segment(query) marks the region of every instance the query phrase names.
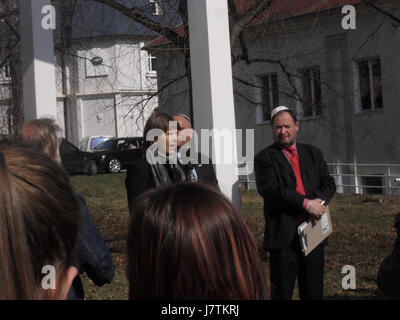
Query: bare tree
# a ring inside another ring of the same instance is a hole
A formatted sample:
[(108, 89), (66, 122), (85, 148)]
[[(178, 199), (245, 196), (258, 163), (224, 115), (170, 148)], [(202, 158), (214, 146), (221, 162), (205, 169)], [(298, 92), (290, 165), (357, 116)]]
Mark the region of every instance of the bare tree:
[[(160, 92), (180, 81), (187, 81), (187, 91), (177, 92), (178, 95), (188, 95), (190, 109), (192, 116), (190, 62), (188, 13), (186, 0), (166, 0), (160, 1), (164, 7), (164, 15), (159, 16), (151, 14), (151, 8), (148, 1), (140, 0), (121, 1), (115, 0), (91, 0), (84, 3), (92, 2), (103, 5), (114, 10), (132, 21), (145, 27), (149, 33), (163, 37), (163, 46), (158, 49), (164, 52), (170, 52), (181, 57), (184, 68), (183, 73), (168, 79), (158, 88), (157, 93), (152, 93), (131, 108), (139, 108), (143, 111), (147, 102)], [(243, 6), (247, 1), (227, 0), (228, 4), (230, 20), (230, 33), (232, 52), (232, 67), (243, 64), (247, 66), (263, 64), (268, 65), (276, 65), (286, 78), (289, 87), (280, 89), (280, 94), (289, 96), (294, 99), (304, 102), (296, 84), (299, 76), (291, 66), (290, 57), (284, 59), (273, 52), (260, 55), (254, 54), (253, 48), (256, 43), (269, 37), (269, 26), (274, 24), (274, 5), (279, 4), (279, 0), (255, 0)], [(74, 7), (82, 1), (76, 0), (61, 1), (55, 0), (54, 3), (58, 3), (58, 16), (62, 22), (58, 31), (60, 33), (56, 47), (56, 53), (61, 55), (60, 70), (62, 76), (61, 83), (62, 93), (67, 97), (68, 89), (65, 68), (65, 59), (76, 55), (75, 51), (71, 50), (71, 25), (75, 12)], [(16, 28), (18, 17), (16, 6), (10, 6), (8, 2), (2, 1), (2, 11), (0, 11), (0, 17), (8, 14), (11, 18), (1, 20), (3, 27), (8, 28), (8, 32), (14, 36), (15, 41), (9, 44), (8, 57), (18, 57), (16, 53), (19, 49), (19, 36)], [(255, 100), (239, 88), (244, 87), (260, 90), (266, 90), (259, 84), (239, 73), (234, 73), (233, 81), (237, 84), (234, 94), (236, 99), (241, 99), (254, 106), (259, 105), (260, 101)], [(20, 123), (21, 97), (21, 85), (17, 85), (13, 93), (13, 102), (18, 108), (10, 108), (15, 115), (16, 123)], [(398, 24), (399, 19), (373, 1), (363, 0), (366, 4)], [(10, 63), (17, 72), (20, 64), (17, 61)], [(14, 82), (20, 84), (17, 74), (12, 77)], [(307, 56), (308, 52), (293, 53)], [(81, 21), (83, 27), (87, 21)], [(10, 21), (12, 16), (17, 21)], [(0, 63), (5, 63), (7, 56)], [(68, 97), (64, 102), (68, 104)], [(319, 17), (317, 12), (315, 20)], [(329, 88), (329, 83), (324, 84)], [(86, 43), (91, 39), (85, 39)], [(86, 57), (76, 57), (84, 59)]]
[[(164, 37), (166, 44), (165, 48), (181, 55), (185, 69), (185, 74), (188, 85), (189, 103), (193, 122), (193, 107), (191, 95), (191, 76), (189, 42), (187, 0), (171, 0), (163, 1), (164, 5), (169, 10), (175, 10), (175, 14), (179, 15), (181, 23), (178, 27), (167, 20), (159, 21), (148, 15), (146, 11), (146, 7), (135, 7), (133, 0), (130, 7), (113, 0), (93, 0), (96, 2), (108, 5), (133, 20)], [(259, 62), (261, 60), (251, 60), (248, 55), (248, 44), (244, 39), (244, 33), (246, 29), (256, 18), (266, 14), (270, 6), (277, 0), (257, 0), (245, 10), (239, 9), (240, 1), (229, 0), (228, 2), (231, 19), (230, 28), (231, 45), (235, 47), (238, 43), (240, 47), (240, 53), (232, 57), (232, 61), (233, 65), (240, 61), (244, 61), (248, 64), (255, 62)], [(282, 69), (286, 71), (282, 62), (265, 59), (266, 63), (277, 63), (281, 65)], [(285, 73), (290, 76), (288, 72)]]
[(18, 30), (19, 22), (18, 11), (16, 1), (0, 1), (0, 27), (3, 37), (3, 42), (1, 46), (0, 67), (2, 79), (3, 80), (2, 100), (2, 119), (0, 119), (0, 132), (7, 133), (13, 135), (17, 135), (21, 126), (23, 121), (22, 102), (22, 76), (21, 72), (22, 68), (20, 57), (20, 38)]

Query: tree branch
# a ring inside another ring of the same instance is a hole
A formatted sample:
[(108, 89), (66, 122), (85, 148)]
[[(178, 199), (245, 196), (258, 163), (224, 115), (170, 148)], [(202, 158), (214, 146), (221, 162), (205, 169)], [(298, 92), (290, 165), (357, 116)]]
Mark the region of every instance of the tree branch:
[(4, 66), (7, 61), (12, 55), (13, 54), (15, 49), (16, 49), (20, 42), (21, 41), (16, 41), (7, 54), (0, 62), (0, 68)]
[(363, 2), (367, 5), (371, 7), (377, 11), (384, 14), (385, 15), (389, 17), (396, 22), (400, 24), (400, 18), (399, 18), (395, 16), (389, 12), (381, 8), (380, 8), (374, 4), (373, 3), (371, 0), (363, 0)]
[(130, 8), (116, 1), (112, 0), (93, 0), (93, 1), (107, 5), (116, 10), (135, 21), (149, 29), (159, 34), (164, 36), (178, 47), (180, 47), (180, 37), (178, 33), (172, 28), (167, 26), (163, 26), (159, 23), (151, 19), (145, 15), (141, 13), (142, 10), (137, 7)]
[[(147, 106), (148, 101), (154, 97), (174, 83), (188, 76), (185, 74), (182, 75), (170, 81), (162, 87), (161, 88), (156, 91), (158, 92), (153, 93), (148, 97), (143, 99), (138, 102), (131, 108), (129, 110), (125, 116), (124, 115), (124, 119), (132, 110), (133, 112), (134, 107), (141, 103), (145, 101), (147, 101), (146, 104)], [(141, 114), (143, 111), (142, 109), (142, 111)]]
[(231, 36), (231, 46), (232, 48), (240, 34), (247, 25), (271, 6), (271, 4), (275, 2), (277, 0), (258, 0), (252, 7), (245, 12), (242, 16), (237, 19), (232, 28), (230, 38)]

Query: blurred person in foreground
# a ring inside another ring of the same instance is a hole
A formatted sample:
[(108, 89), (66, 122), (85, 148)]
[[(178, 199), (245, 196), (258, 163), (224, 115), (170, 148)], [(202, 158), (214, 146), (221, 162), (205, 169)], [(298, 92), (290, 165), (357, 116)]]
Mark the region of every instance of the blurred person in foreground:
[(395, 223), (394, 225), (396, 230), (397, 236), (395, 240), (393, 248), (392, 253), (383, 260), (380, 266), (378, 273), (377, 283), (379, 288), (383, 294), (386, 299), (400, 299), (400, 213), (398, 213), (395, 218)]
[[(74, 194), (79, 204), (83, 222), (78, 234), (76, 256), (75, 262), (80, 274), (86, 272), (87, 276), (93, 281), (95, 285), (100, 286), (112, 282), (114, 275), (114, 266), (110, 252), (98, 230), (91, 220), (88, 208), (84, 198), (80, 193), (76, 192)], [(59, 137), (60, 129), (52, 119), (46, 118), (42, 118), (29, 121), (23, 125), (21, 132), (21, 139), (28, 144), (52, 158), (61, 167), (61, 160), (59, 154)], [(75, 279), (68, 295), (68, 300), (80, 300), (84, 299), (84, 291), (79, 274)]]
[(128, 238), (128, 267), (127, 274), (130, 286), (129, 299), (207, 299), (218, 300), (247, 299), (267, 299), (266, 283), (262, 263), (253, 237), (245, 222), (227, 198), (216, 188), (210, 184), (185, 182), (148, 191), (137, 198), (132, 205), (134, 212), (131, 216)]
[(264, 249), (269, 250), (269, 256), (271, 291), (271, 299), (278, 300), (292, 300), (296, 277), (298, 282), (300, 300), (323, 299), (324, 267), (324, 241), (305, 257), (301, 249), (297, 227), (308, 218), (314, 221), (319, 220), (326, 210), (326, 206), (333, 196), (336, 189), (334, 178), (330, 176), (322, 152), (312, 145), (297, 143), (297, 134), (299, 130), (299, 124), (295, 113), (284, 105), (272, 110), (270, 123), (273, 135), (274, 143), (260, 151), (254, 159), (256, 183), (258, 192), (264, 199), (264, 212), (265, 220)]
[(19, 299), (25, 300), (36, 299), (66, 299), (68, 293), (72, 283), (78, 271), (73, 265), (74, 252), (81, 216), (79, 212), (79, 206), (76, 200), (67, 176), (55, 162), (47, 156), (24, 144), (3, 139), (0, 143), (0, 254), (0, 299), (12, 300)]

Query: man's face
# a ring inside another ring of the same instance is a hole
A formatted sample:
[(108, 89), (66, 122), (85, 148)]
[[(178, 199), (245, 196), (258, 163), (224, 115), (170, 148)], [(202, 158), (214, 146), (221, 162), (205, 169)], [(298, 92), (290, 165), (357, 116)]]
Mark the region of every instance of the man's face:
[(173, 118), (178, 124), (178, 147), (180, 147), (186, 143), (191, 139), (192, 135), (192, 131), (190, 122), (184, 117), (183, 116), (175, 115), (177, 116), (173, 116)]
[(294, 122), (292, 116), (287, 112), (281, 112), (275, 117), (273, 122), (271, 125), (273, 133), (273, 137), (275, 142), (278, 146), (282, 148), (286, 148), (292, 145), (296, 140), (297, 134), (299, 127), (298, 122)]

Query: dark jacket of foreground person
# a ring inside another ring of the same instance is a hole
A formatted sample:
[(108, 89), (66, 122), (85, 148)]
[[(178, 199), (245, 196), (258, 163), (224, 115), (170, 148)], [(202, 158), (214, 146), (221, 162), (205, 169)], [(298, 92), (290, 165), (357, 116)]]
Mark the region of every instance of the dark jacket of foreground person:
[(377, 281), (379, 289), (381, 290), (385, 298), (392, 299), (400, 299), (400, 213), (397, 213), (395, 220), (395, 226), (397, 234), (397, 237), (395, 241), (393, 250), (391, 254), (383, 260), (378, 272), (378, 277)]
[[(86, 272), (87, 276), (93, 281), (96, 286), (101, 286), (107, 283), (111, 283), (114, 276), (114, 266), (109, 248), (106, 245), (98, 230), (91, 220), (86, 202), (81, 194), (77, 192), (75, 192), (76, 199), (80, 207), (80, 211), (82, 215), (82, 225), (79, 231), (78, 235), (76, 252), (77, 258), (76, 263), (80, 274)], [(74, 280), (68, 295), (68, 300), (77, 300), (84, 299), (84, 292), (81, 279), (78, 274)]]

